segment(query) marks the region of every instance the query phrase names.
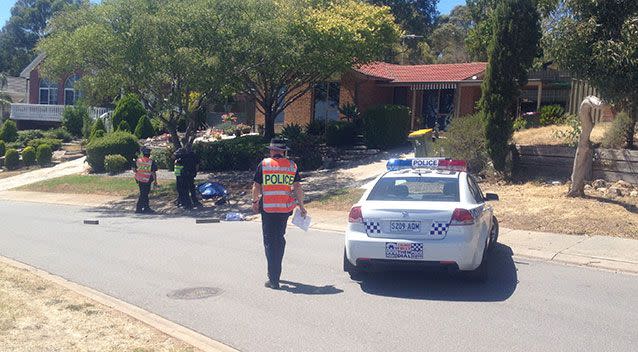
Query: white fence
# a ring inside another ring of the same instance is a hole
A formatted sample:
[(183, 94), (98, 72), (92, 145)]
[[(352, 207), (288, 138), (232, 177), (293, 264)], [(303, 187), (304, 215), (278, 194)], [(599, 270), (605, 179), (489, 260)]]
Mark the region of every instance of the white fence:
[[(14, 120), (44, 121), (49, 122), (61, 122), (64, 109), (68, 106), (62, 105), (25, 104), (15, 103), (11, 105), (11, 111), (10, 118)], [(89, 110), (89, 114), (92, 119), (95, 119), (111, 111), (107, 108), (101, 108), (91, 107)]]

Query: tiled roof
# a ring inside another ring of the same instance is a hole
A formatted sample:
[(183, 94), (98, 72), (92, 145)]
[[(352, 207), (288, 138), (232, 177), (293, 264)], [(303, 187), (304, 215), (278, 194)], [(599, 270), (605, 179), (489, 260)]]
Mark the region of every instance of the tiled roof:
[(370, 63), (354, 70), (366, 75), (378, 79), (387, 81), (393, 83), (414, 83), (437, 82), (445, 82), (460, 81), (470, 79), (474, 76), (481, 76), (485, 70), (487, 63), (483, 62), (448, 64), (414, 65), (399, 65), (382, 62)]

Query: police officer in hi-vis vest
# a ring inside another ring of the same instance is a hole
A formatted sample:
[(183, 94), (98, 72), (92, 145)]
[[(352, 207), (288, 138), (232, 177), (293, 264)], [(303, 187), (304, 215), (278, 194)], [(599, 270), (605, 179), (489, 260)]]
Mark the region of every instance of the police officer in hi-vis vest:
[(307, 212), (304, 206), (304, 195), (300, 183), (301, 179), (296, 164), (284, 156), (288, 150), (284, 140), (274, 138), (269, 145), (270, 157), (263, 160), (256, 169), (252, 193), (253, 209), (255, 213), (261, 212), (264, 247), (268, 266), (268, 279), (264, 286), (278, 290), (282, 266), (282, 261), (286, 242), (284, 237), (288, 219), (294, 209), (299, 206), (301, 215), (305, 217)]
[(149, 204), (149, 195), (151, 188), (151, 184), (154, 182), (157, 187), (157, 175), (156, 177), (157, 165), (150, 157), (151, 151), (148, 147), (142, 147), (142, 156), (136, 160), (135, 170), (135, 178), (138, 184), (139, 190), (140, 191), (138, 201), (136, 207), (136, 213), (154, 213)]

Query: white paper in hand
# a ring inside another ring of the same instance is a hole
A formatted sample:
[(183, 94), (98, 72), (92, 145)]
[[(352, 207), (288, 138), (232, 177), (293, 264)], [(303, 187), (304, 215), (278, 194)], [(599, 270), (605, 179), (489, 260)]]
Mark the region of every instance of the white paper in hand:
[(311, 218), (307, 213), (305, 217), (301, 216), (301, 212), (298, 208), (294, 213), (292, 221), (292, 223), (301, 229), (307, 232), (310, 226), (311, 222)]

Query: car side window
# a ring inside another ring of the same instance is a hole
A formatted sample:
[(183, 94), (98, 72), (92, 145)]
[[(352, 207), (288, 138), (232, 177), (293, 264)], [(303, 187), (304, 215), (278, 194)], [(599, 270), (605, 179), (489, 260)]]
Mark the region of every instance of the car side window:
[(476, 203), (482, 203), (484, 202), (484, 198), (478, 186), (475, 182), (472, 177), (468, 177), (468, 185), (470, 192)]

